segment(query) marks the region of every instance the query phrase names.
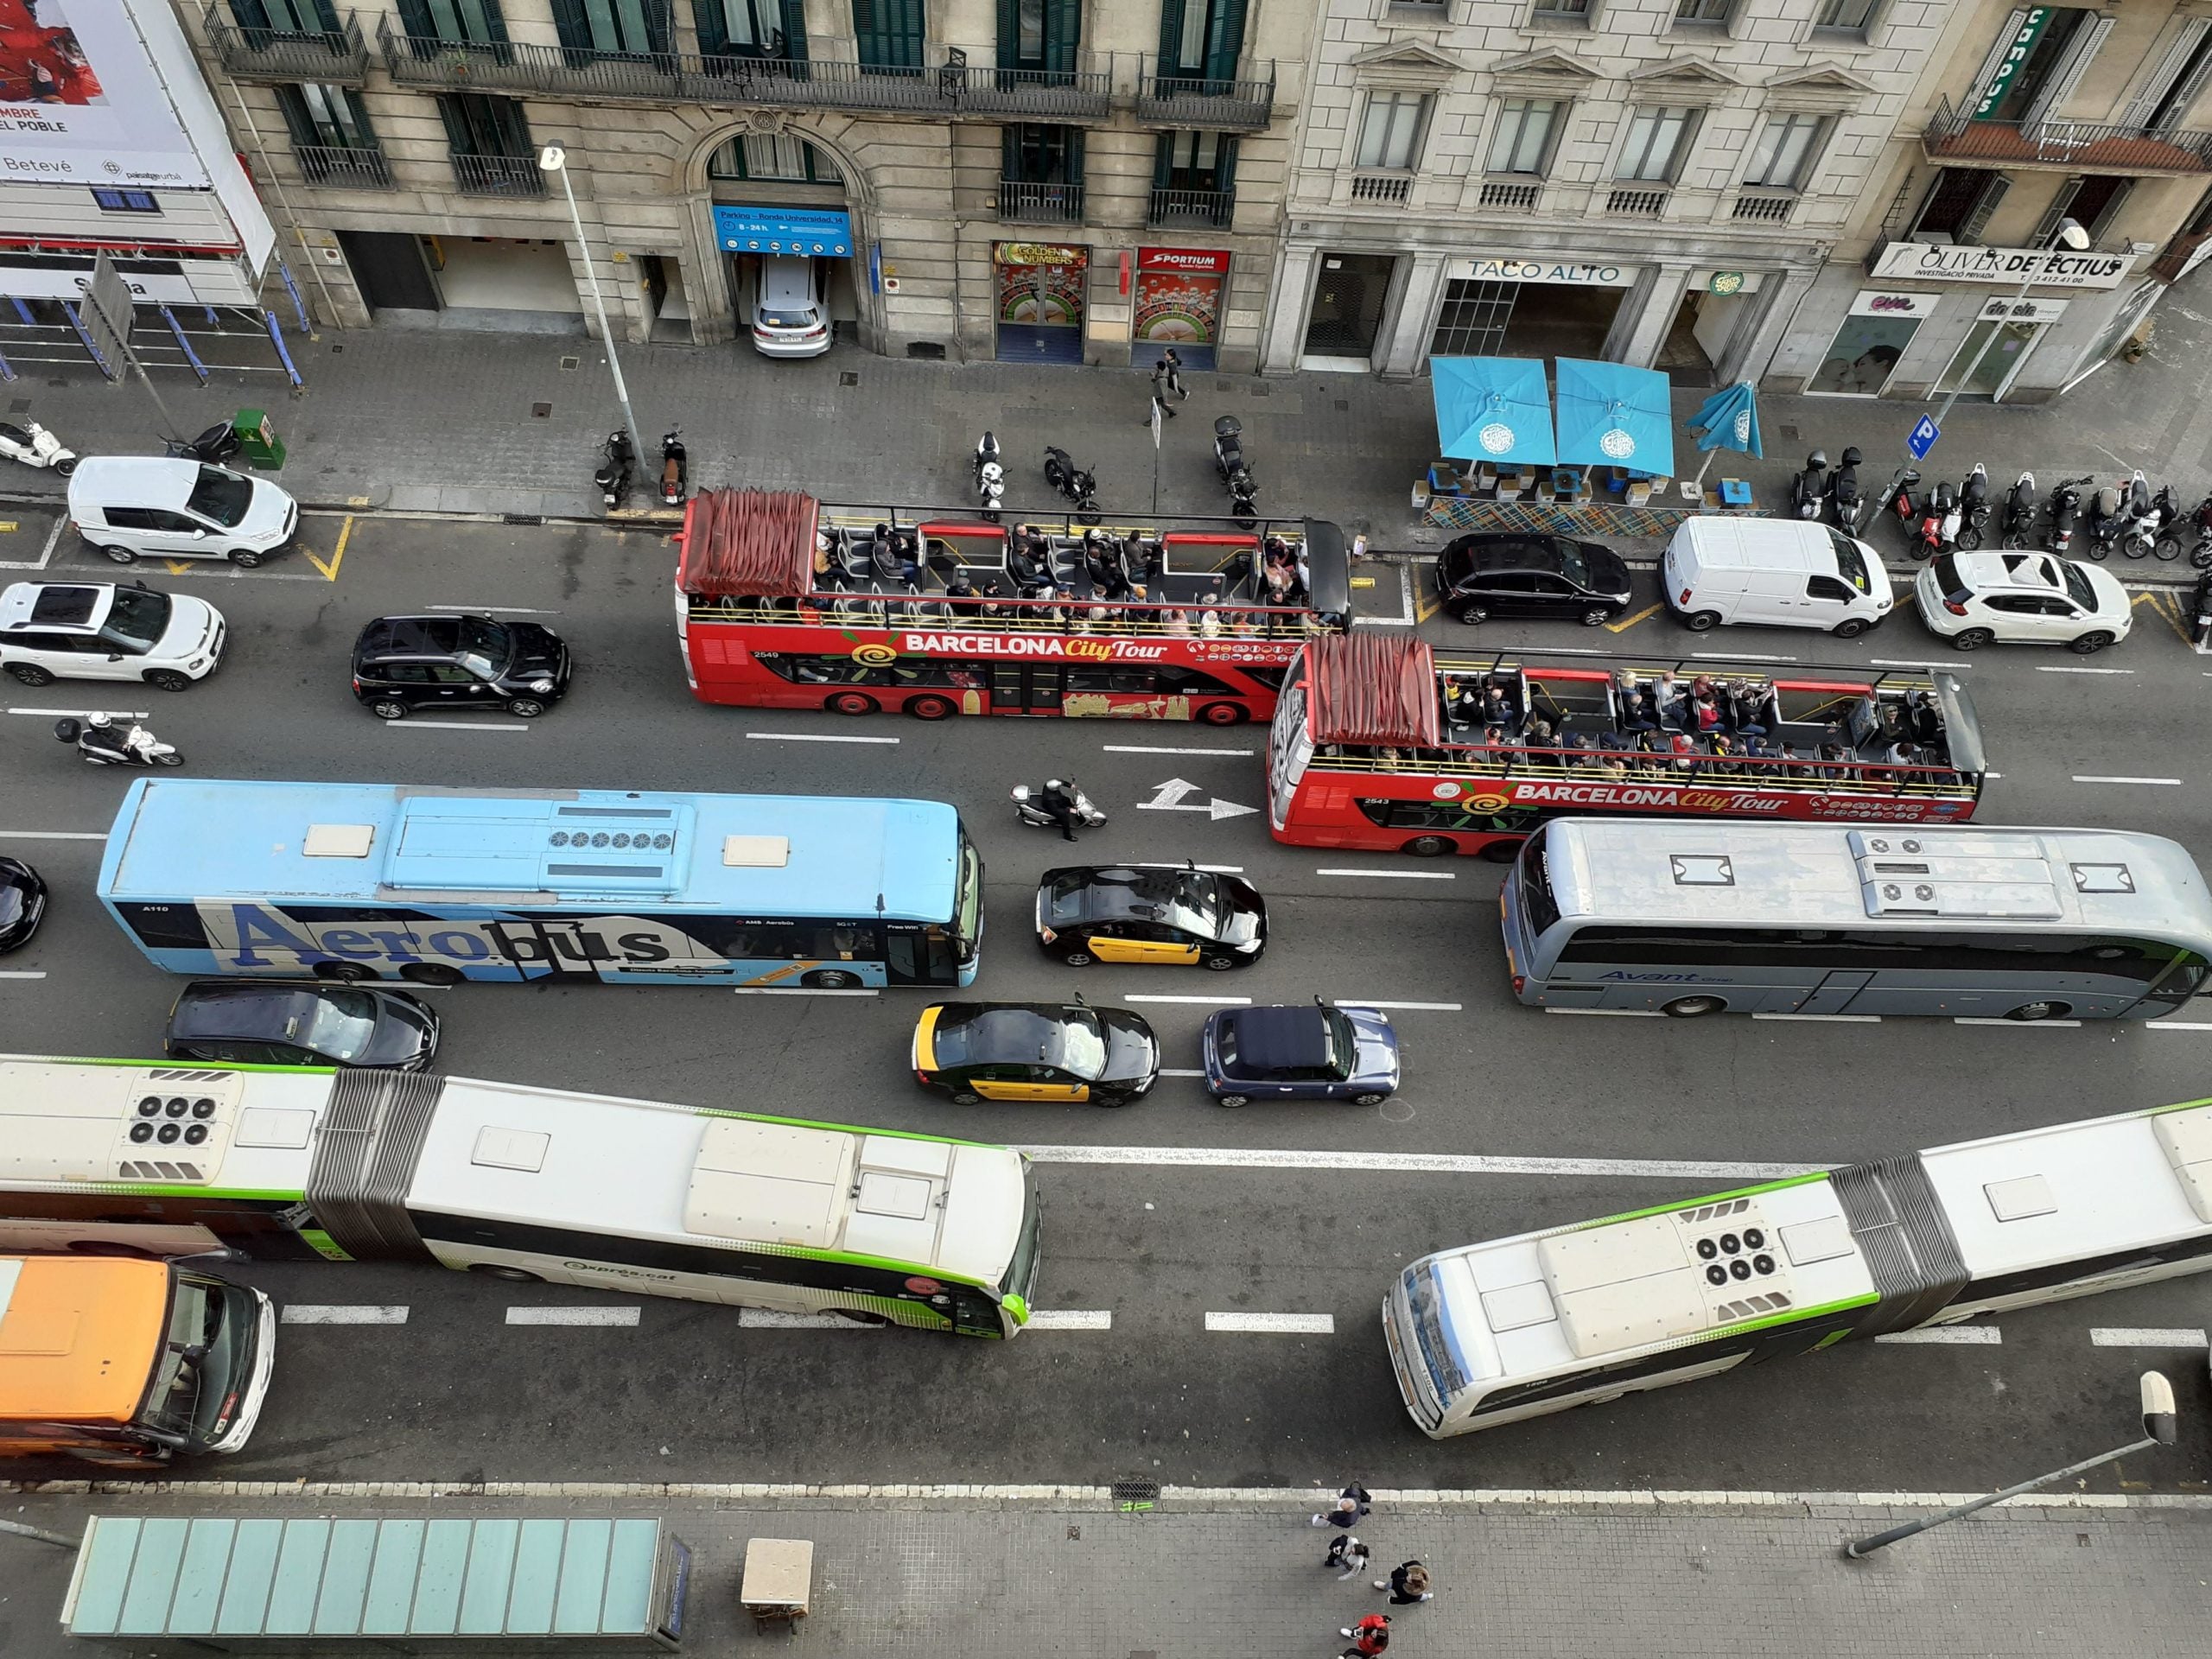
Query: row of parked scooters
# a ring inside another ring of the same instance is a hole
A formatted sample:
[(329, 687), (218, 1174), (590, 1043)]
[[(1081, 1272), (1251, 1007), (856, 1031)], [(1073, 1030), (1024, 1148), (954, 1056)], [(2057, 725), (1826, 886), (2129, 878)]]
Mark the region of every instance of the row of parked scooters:
[[(2116, 550), (2131, 558), (2177, 559), (2186, 551), (2196, 569), (2212, 569), (2212, 493), (2186, 513), (2171, 483), (2153, 493), (2140, 469), (2099, 488), (2091, 476), (2062, 480), (2044, 499), (2032, 473), (2022, 472), (2004, 502), (1997, 532), (2008, 550), (2041, 544), (2063, 556), (2072, 552), (2078, 537), (2087, 557), (2101, 563)], [(1978, 462), (1957, 486), (1940, 480), (1923, 491), (1918, 470), (1903, 470), (1881, 510), (1904, 525), (1910, 556), (1920, 561), (1955, 549), (1971, 551), (1982, 546), (1999, 511), (1985, 467)], [(1869, 509), (1857, 479), (1863, 454), (1854, 447), (1843, 450), (1840, 464), (1831, 472), (1825, 452), (1815, 449), (1790, 483), (1791, 512), (1798, 519), (1828, 521), (1853, 534)]]

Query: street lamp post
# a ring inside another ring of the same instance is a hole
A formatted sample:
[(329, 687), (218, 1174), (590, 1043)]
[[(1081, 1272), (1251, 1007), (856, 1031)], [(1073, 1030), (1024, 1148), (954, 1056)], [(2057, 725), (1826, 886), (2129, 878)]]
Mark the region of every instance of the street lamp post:
[(565, 151), (561, 145), (549, 144), (543, 148), (537, 162), (543, 171), (557, 175), (561, 181), (608, 359), (615, 388), (633, 452), (642, 466), (645, 451), (640, 431), (632, 410), (620, 366), (615, 341), (569, 177), (565, 168)]
[(1927, 1517), (1846, 1544), (1842, 1554), (1857, 1560), (1886, 1546), (2012, 1497), (2046, 1486), (2154, 1446), (2173, 1445), (2177, 1436), (2175, 1402), (2169, 1381), (2158, 1371), (2147, 1371), (2139, 1379), (2140, 1407), (2144, 1438), (2116, 1449)]

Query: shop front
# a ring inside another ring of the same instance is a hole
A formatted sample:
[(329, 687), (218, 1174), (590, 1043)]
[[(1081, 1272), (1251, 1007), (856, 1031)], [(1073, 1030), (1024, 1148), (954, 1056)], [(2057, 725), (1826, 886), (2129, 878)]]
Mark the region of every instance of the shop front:
[(995, 296), (995, 357), (1002, 361), (1081, 365), (1084, 360), (1084, 336), (1089, 249), (1083, 246), (1004, 241), (993, 245)]
[(1173, 347), (1186, 370), (1216, 368), (1224, 296), (1231, 256), (1226, 251), (1141, 247), (1136, 253), (1133, 320), (1134, 363), (1147, 367), (1162, 348)]
[(1980, 313), (1933, 389), (1936, 392), (2002, 401), (2018, 381), (2031, 356), (2045, 334), (2066, 313), (2069, 302), (1994, 297), (1984, 302)]
[(1802, 388), (1808, 395), (1880, 397), (1923, 322), (1932, 315), (1940, 296), (1866, 289), (1855, 294), (1817, 369)]
[(1642, 266), (1533, 257), (1484, 255), (1449, 263), (1428, 355), (1603, 359), (1624, 296), (1643, 274)]
[(739, 341), (749, 340), (766, 263), (777, 258), (808, 260), (817, 303), (842, 320), (850, 317), (855, 286), (853, 264), (855, 244), (849, 213), (844, 210), (783, 206), (716, 205), (712, 208), (716, 241), (728, 265), (729, 289)]

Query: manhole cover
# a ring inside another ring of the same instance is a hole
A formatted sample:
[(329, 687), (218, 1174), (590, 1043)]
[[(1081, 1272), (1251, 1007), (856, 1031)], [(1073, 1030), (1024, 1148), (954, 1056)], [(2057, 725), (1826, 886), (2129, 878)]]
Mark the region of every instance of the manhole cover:
[(66, 378), (52, 378), (47, 383), (50, 388), (60, 388), (66, 387), (69, 383)]
[(1350, 407), (1348, 399), (1340, 398), (1334, 400), (1334, 409), (1338, 412), (1347, 412)]
[(841, 372), (839, 375), (839, 384), (841, 387), (856, 387), (859, 384), (859, 374), (855, 372)]
[(1250, 395), (1256, 397), (1267, 397), (1271, 396), (1272, 388), (1264, 385), (1258, 385), (1250, 388)]
[(26, 397), (21, 397), (11, 400), (10, 406), (10, 412), (18, 414), (27, 413), (31, 409), (31, 400)]
[(545, 522), (543, 514), (503, 513), (501, 522), (512, 525), (531, 526), (542, 525)]
[(331, 347), (332, 354), (341, 354), (345, 349), (344, 344), (334, 344)]
[(553, 405), (549, 402), (537, 402), (531, 404), (531, 414), (534, 418), (546, 418), (550, 416)]
[(1115, 1480), (1111, 1488), (1112, 1499), (1118, 1504), (1156, 1503), (1161, 1489), (1158, 1482), (1141, 1479)]
[(567, 372), (577, 369), (580, 364), (580, 357), (571, 355), (561, 357), (558, 365), (560, 371)]
[(1783, 424), (1778, 429), (1783, 437), (1793, 442), (1800, 441), (1801, 435), (1799, 429), (1793, 425)]
[(1081, 1541), (1081, 1528), (1079, 1524), (1070, 1523), (1065, 1529), (1066, 1538), (1070, 1541)]

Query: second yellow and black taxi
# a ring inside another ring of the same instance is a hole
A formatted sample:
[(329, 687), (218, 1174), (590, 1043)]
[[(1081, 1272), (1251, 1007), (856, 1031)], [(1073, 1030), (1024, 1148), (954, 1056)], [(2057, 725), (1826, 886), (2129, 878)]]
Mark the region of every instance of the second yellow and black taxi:
[(1068, 1004), (947, 1002), (925, 1008), (914, 1033), (911, 1064), (918, 1082), (963, 1105), (991, 1101), (1087, 1103), (1102, 1106), (1125, 1105), (1147, 1093), (1157, 1077), (1160, 1050), (1145, 1020), (1126, 1010)]
[(1266, 944), (1266, 905), (1258, 890), (1238, 878), (1184, 866), (1065, 867), (1046, 871), (1039, 882), (1035, 921), (1041, 948), (1072, 966), (1086, 966), (1095, 962), (1198, 964), (1221, 970), (1248, 966), (1260, 958)]

